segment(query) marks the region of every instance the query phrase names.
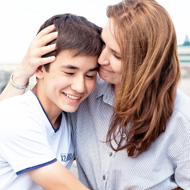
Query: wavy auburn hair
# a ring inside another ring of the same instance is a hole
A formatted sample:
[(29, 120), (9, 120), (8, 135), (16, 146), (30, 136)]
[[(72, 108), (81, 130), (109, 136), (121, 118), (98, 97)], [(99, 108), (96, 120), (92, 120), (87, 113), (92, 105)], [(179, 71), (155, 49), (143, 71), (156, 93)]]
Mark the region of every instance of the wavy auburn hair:
[[(114, 36), (121, 50), (122, 78), (120, 87), (116, 94), (114, 106), (114, 112), (110, 128), (107, 135), (107, 142), (109, 142), (112, 148), (117, 151), (124, 149), (126, 149), (129, 156), (136, 157), (148, 150), (153, 142), (166, 130), (167, 122), (171, 115), (173, 110), (177, 86), (180, 78), (180, 66), (177, 54), (177, 43), (175, 29), (172, 21), (166, 10), (154, 0), (125, 0), (117, 4), (107, 8), (107, 16), (113, 21), (114, 27)], [(126, 138), (119, 138), (121, 131), (125, 131), (127, 136)], [(114, 149), (111, 142), (113, 140), (118, 144), (118, 148)]]

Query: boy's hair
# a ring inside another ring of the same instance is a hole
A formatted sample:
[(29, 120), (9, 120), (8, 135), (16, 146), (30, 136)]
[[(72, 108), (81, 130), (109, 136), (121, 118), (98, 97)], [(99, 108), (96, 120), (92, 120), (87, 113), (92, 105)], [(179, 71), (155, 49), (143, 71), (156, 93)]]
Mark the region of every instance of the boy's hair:
[[(67, 13), (69, 14), (62, 14), (56, 15), (48, 19), (40, 28), (38, 32), (38, 33), (43, 29), (50, 25), (54, 24), (55, 26), (55, 30), (58, 31), (58, 35), (57, 39), (47, 44), (47, 45), (56, 43), (56, 50), (45, 55), (43, 57), (53, 56), (57, 56), (62, 50), (70, 50), (74, 53), (73, 54), (74, 57), (79, 55), (90, 56), (99, 56), (101, 52), (102, 48), (102, 42), (100, 38), (100, 33), (101, 35), (102, 28), (92, 23), (85, 18), (84, 17), (71, 14)], [(46, 64), (45, 68), (47, 72), (50, 64)]]

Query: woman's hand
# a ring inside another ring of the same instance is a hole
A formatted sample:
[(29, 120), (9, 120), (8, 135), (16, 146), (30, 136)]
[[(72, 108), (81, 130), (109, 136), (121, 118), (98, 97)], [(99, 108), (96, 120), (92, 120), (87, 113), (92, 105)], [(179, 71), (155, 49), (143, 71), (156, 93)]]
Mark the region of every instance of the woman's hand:
[(56, 44), (54, 44), (46, 46), (48, 43), (57, 38), (57, 32), (53, 32), (55, 28), (55, 26), (53, 25), (51, 25), (39, 32), (32, 42), (31, 42), (26, 54), (14, 73), (13, 79), (16, 84), (20, 85), (24, 85), (28, 82), (29, 78), (33, 75), (38, 67), (45, 64), (53, 62), (55, 59), (55, 57), (54, 56), (46, 57), (42, 58), (42, 56), (56, 49)]
[[(24, 86), (28, 83), (29, 79), (35, 72), (38, 67), (45, 64), (53, 62), (56, 58), (54, 56), (46, 57), (41, 57), (46, 54), (55, 50), (56, 49), (56, 45), (55, 44), (49, 45), (45, 45), (56, 39), (58, 34), (57, 32), (52, 32), (55, 30), (55, 26), (51, 25), (39, 32), (30, 45), (27, 52), (22, 61), (18, 66), (14, 73), (12, 77), (12, 81), (18, 86)], [(5, 89), (3, 91), (0, 95), (0, 101), (14, 96), (23, 94), (25, 91), (25, 89), (19, 89), (19, 90), (16, 88), (9, 82)]]

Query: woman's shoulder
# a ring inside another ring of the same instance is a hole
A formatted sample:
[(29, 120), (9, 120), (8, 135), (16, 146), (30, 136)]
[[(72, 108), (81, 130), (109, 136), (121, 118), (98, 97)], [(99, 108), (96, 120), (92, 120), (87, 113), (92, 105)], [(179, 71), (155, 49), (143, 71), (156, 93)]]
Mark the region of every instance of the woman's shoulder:
[(177, 136), (175, 135), (177, 139), (183, 141), (188, 138), (190, 139), (190, 97), (189, 97), (185, 94), (179, 90), (178, 90), (176, 95), (173, 112), (167, 123), (167, 130), (169, 133), (170, 134), (178, 134)]
[(189, 97), (181, 91), (178, 89), (177, 91), (175, 100), (174, 105), (174, 112), (177, 112), (181, 114), (190, 122), (190, 97)]

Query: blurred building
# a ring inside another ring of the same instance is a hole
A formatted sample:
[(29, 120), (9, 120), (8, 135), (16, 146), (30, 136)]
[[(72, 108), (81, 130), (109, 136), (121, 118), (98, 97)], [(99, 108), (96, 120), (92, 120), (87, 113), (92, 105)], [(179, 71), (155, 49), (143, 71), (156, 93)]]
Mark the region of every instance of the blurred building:
[(11, 74), (16, 68), (17, 66), (17, 64), (6, 64), (0, 63), (0, 94), (8, 82)]
[[(15, 63), (11, 64), (4, 64), (0, 63), (0, 93), (2, 92), (4, 88), (7, 84), (9, 81), (11, 73), (15, 71), (15, 70), (18, 65), (17, 63), (13, 64)], [(28, 88), (32, 88), (35, 85), (36, 81), (35, 76), (30, 79), (30, 84)]]
[(184, 43), (182, 45), (178, 45), (178, 56), (180, 61), (181, 67), (181, 71), (182, 77), (189, 77), (190, 75), (190, 42), (188, 36), (186, 36)]

